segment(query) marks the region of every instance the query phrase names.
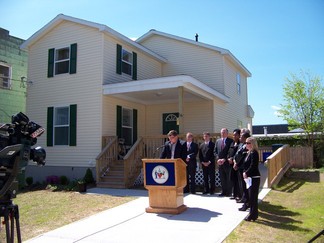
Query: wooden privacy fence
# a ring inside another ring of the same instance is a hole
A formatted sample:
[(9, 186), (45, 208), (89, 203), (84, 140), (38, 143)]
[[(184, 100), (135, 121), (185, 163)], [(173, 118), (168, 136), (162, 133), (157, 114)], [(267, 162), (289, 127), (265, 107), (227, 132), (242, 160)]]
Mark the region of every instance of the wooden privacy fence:
[(296, 168), (303, 168), (301, 169), (312, 168), (313, 166), (313, 148), (311, 147), (303, 147), (297, 146), (299, 147), (290, 147), (290, 155), (291, 167)]
[[(289, 147), (289, 151), (290, 157), (291, 167), (304, 169), (313, 167), (313, 151), (312, 147), (306, 147), (299, 146), (295, 147)], [(271, 155), (272, 153), (272, 147), (268, 146), (264, 147), (264, 146), (260, 147), (259, 148), (259, 161), (266, 161), (267, 157)]]
[(269, 188), (274, 186), (274, 185), (278, 184), (282, 177), (285, 173), (290, 167), (291, 166), (290, 159), (290, 154), (289, 145), (284, 145), (278, 149), (273, 153), (269, 156), (265, 162), (268, 168), (268, 186)]

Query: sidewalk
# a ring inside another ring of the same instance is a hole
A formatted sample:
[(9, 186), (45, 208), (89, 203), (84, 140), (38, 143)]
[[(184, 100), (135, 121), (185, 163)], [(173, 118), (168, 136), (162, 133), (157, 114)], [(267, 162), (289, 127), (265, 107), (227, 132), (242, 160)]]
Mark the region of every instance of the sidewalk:
[[(188, 208), (186, 211), (178, 215), (146, 213), (145, 208), (149, 206), (148, 192), (144, 190), (118, 189), (110, 189), (95, 188), (88, 190), (88, 193), (101, 194), (106, 194), (118, 196), (134, 196), (139, 198), (132, 201), (114, 208), (104, 211), (84, 219), (62, 227), (26, 241), (29, 243), (67, 243), (78, 242), (87, 243), (112, 242), (116, 243), (123, 242), (205, 242), (222, 242), (237, 226), (244, 218), (249, 213), (237, 211), (243, 204), (239, 204), (227, 197), (218, 197), (218, 194), (213, 195), (191, 194), (185, 194), (184, 203)], [(259, 194), (259, 199), (262, 200), (271, 189), (263, 188)]]

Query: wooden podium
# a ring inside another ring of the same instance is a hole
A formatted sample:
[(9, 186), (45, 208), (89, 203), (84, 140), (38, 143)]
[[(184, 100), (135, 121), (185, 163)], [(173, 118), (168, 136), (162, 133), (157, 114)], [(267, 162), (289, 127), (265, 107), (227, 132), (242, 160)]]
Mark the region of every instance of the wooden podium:
[(186, 166), (185, 162), (181, 159), (142, 159), (143, 163), (144, 175), (144, 184), (145, 188), (149, 190), (149, 207), (146, 208), (146, 212), (151, 213), (180, 214), (188, 208), (183, 203), (183, 189), (186, 185)]

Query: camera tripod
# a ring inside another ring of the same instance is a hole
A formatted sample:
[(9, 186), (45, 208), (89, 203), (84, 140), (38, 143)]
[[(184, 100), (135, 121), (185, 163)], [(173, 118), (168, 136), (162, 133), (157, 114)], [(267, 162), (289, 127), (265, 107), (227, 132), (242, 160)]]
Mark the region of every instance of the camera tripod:
[(6, 233), (6, 239), (7, 243), (14, 243), (14, 238), (15, 222), (16, 224), (17, 242), (19, 243), (23, 242), (21, 240), (21, 236), (19, 218), (19, 210), (18, 205), (13, 204), (12, 200), (6, 201), (4, 201), (4, 202), (0, 200), (0, 220), (2, 216), (3, 218), (4, 216), (4, 221)]

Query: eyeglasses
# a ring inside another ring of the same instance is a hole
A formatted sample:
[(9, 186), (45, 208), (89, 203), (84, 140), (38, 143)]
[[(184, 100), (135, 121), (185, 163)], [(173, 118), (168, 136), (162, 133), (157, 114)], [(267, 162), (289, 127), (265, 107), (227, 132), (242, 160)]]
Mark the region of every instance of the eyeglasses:
[(246, 142), (246, 144), (251, 144), (251, 142)]

